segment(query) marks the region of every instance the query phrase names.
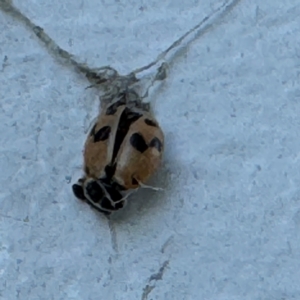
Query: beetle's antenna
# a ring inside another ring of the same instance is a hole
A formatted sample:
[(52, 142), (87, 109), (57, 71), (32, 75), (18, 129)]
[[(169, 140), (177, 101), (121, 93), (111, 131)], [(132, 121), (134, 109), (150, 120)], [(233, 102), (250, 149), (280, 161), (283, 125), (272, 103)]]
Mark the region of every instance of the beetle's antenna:
[(164, 189), (159, 187), (155, 187), (143, 184), (142, 182), (138, 181), (137, 181), (140, 187), (142, 188), (151, 189), (157, 191), (163, 191)]
[(163, 62), (157, 70), (156, 74), (150, 79), (150, 83), (148, 85), (144, 94), (141, 98), (143, 101), (143, 99), (148, 97), (149, 91), (154, 85), (156, 81), (162, 81), (167, 78), (167, 71), (168, 67), (167, 63)]
[[(21, 22), (33, 32), (46, 47), (49, 52), (57, 59), (61, 59), (66, 63), (76, 68), (79, 72), (84, 73), (89, 80), (95, 83), (101, 84), (103, 79), (104, 80), (108, 79), (101, 73), (112, 72), (119, 77), (126, 78), (134, 82), (135, 75), (149, 69), (159, 63), (165, 64), (168, 56), (172, 50), (176, 49), (169, 59), (169, 65), (180, 55), (180, 51), (182, 48), (187, 49), (191, 44), (194, 41), (209, 30), (213, 28), (219, 20), (230, 12), (241, 0), (227, 0), (221, 5), (204, 18), (201, 21), (175, 41), (165, 50), (158, 55), (155, 60), (145, 66), (138, 68), (124, 76), (118, 75), (118, 72), (114, 68), (107, 66), (96, 69), (90, 68), (87, 64), (79, 62), (74, 56), (65, 50), (58, 46), (56, 42), (39, 26), (35, 24), (19, 10), (13, 5), (12, 0), (0, 0), (0, 9), (6, 13), (10, 14), (14, 18)], [(156, 68), (158, 69), (154, 78), (146, 92), (145, 97), (148, 93), (148, 91), (155, 81), (165, 79), (165, 77), (160, 77), (160, 68)], [(181, 47), (181, 49), (178, 47), (186, 40), (185, 46)], [(95, 70), (102, 70), (100, 75)], [(110, 74), (109, 77), (114, 76)]]
[[(216, 21), (222, 17), (223, 17), (229, 13), (241, 0), (233, 0), (231, 1), (227, 0), (221, 5), (204, 18), (196, 25), (185, 33), (179, 38), (175, 41), (165, 50), (158, 55), (155, 60), (145, 66), (138, 68), (131, 72), (132, 73), (137, 74), (149, 69), (154, 66), (160, 62), (163, 63), (167, 63), (166, 60), (167, 55), (174, 49), (178, 48), (169, 60), (176, 59), (176, 55), (179, 51), (178, 47), (183, 43), (185, 39), (187, 40), (185, 46), (182, 48), (189, 48), (190, 44), (202, 35), (206, 33), (210, 29), (211, 29), (216, 25)], [(208, 23), (202, 29), (200, 28), (206, 23)], [(212, 22), (213, 16), (215, 20), (215, 22)], [(220, 11), (222, 15), (217, 15)], [(210, 23), (207, 22), (211, 21)]]
[[(71, 54), (57, 45), (57, 44), (44, 30), (44, 29), (34, 23), (17, 8), (13, 5), (12, 0), (0, 0), (0, 9), (22, 23), (36, 35), (41, 42), (45, 45), (48, 52), (56, 58), (56, 59), (61, 60), (65, 63), (74, 67), (81, 73), (87, 74), (92, 70), (86, 63), (81, 63)], [(109, 67), (102, 67), (103, 71), (105, 68)]]

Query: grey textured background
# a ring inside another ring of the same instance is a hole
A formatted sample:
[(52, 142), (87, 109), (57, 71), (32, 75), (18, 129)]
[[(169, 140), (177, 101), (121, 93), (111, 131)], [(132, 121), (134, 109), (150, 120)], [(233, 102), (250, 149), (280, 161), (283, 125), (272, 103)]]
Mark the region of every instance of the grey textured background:
[[(82, 156), (81, 152), (85, 137), (84, 131), (97, 112), (96, 90), (83, 90), (89, 84), (81, 75), (57, 63), (30, 32), (14, 19), (0, 12), (0, 283), (0, 298), (5, 300), (20, 299), (92, 299), (239, 300), (281, 300), (300, 299), (300, 187), (300, 142), (299, 138), (300, 88), (300, 0), (242, 0), (218, 25), (193, 43), (170, 70), (169, 78), (152, 100), (156, 115), (166, 135), (166, 151), (162, 169), (152, 181), (154, 185), (164, 187), (164, 192), (141, 191), (135, 194), (127, 208), (110, 223), (87, 205), (75, 200), (70, 187), (81, 174)], [(66, 0), (13, 1), (20, 10), (48, 32), (59, 45), (96, 67), (109, 64), (124, 73), (148, 63), (182, 34), (197, 23), (223, 1), (139, 0), (126, 1)]]

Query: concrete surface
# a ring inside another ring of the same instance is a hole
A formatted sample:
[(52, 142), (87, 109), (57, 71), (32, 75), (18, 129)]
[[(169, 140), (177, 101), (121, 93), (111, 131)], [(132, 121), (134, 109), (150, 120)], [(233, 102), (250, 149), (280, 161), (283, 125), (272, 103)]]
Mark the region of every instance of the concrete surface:
[[(0, 298), (7, 300), (127, 299), (204, 300), (283, 300), (300, 299), (300, 129), (300, 5), (298, 0), (241, 0), (239, 4), (216, 26), (194, 42), (175, 63), (166, 82), (152, 100), (157, 117), (166, 135), (166, 150), (163, 167), (151, 183), (164, 188), (163, 192), (141, 191), (134, 195), (130, 204), (108, 224), (106, 218), (74, 198), (70, 186), (81, 175), (82, 151), (85, 135), (84, 131), (97, 113), (97, 91), (84, 89), (88, 83), (81, 75), (57, 63), (41, 45), (33, 34), (8, 15), (0, 12), (0, 227)], [(148, 63), (177, 38), (197, 23), (223, 1), (138, 0), (126, 1), (40, 0), (16, 1), (15, 6), (52, 36), (59, 45), (96, 67), (109, 64), (124, 73)]]

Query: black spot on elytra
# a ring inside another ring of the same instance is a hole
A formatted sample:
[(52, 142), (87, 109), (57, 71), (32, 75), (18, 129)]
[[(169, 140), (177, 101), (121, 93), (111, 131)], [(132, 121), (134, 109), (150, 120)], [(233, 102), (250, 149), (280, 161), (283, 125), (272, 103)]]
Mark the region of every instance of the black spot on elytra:
[(100, 201), (104, 196), (104, 192), (100, 186), (96, 181), (91, 181), (93, 182), (88, 183), (86, 187), (86, 191), (90, 198), (94, 203), (99, 203)]
[(141, 134), (139, 133), (134, 133), (130, 138), (130, 143), (134, 149), (135, 148), (138, 151), (142, 153), (146, 151), (148, 149), (148, 145), (146, 144), (145, 140)]
[(83, 188), (81, 185), (77, 184), (73, 184), (72, 187), (73, 192), (76, 198), (77, 198), (81, 200), (86, 200), (84, 193)]
[(128, 108), (125, 108), (120, 118), (116, 135), (114, 147), (113, 152), (112, 161), (113, 163), (115, 159), (122, 143), (126, 135), (127, 134), (131, 124), (140, 118), (142, 115), (138, 113), (132, 111)]
[(105, 167), (106, 179), (107, 182), (110, 182), (111, 179), (115, 173), (116, 168), (116, 164), (112, 164), (114, 165), (108, 165)]
[(124, 100), (120, 100), (116, 102), (108, 107), (106, 111), (106, 115), (112, 115), (116, 113), (119, 106), (124, 105), (125, 103), (125, 101)]
[(144, 121), (147, 125), (155, 127), (157, 127), (156, 121), (155, 123), (153, 120), (151, 120), (146, 118)]
[(152, 147), (156, 148), (160, 153), (162, 150), (162, 146), (163, 148), (162, 142), (156, 137), (154, 137), (151, 141), (149, 146)]
[(136, 179), (132, 177), (132, 184), (134, 185), (138, 185), (139, 184), (137, 180)]
[(101, 141), (107, 140), (111, 131), (111, 130), (110, 126), (105, 126), (103, 127), (97, 131), (98, 132), (94, 134), (94, 141), (95, 143)]

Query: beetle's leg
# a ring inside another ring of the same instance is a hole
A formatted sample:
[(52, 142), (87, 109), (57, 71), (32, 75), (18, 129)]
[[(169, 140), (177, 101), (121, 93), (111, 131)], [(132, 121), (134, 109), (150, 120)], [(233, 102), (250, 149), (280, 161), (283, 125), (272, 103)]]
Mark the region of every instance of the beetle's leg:
[(163, 191), (164, 189), (159, 187), (155, 187), (147, 185), (144, 184), (139, 181), (137, 181), (140, 187), (142, 188), (146, 188), (151, 189), (157, 191)]
[(116, 211), (125, 207), (126, 203), (126, 200), (123, 200), (118, 202), (114, 204), (106, 197), (105, 197), (101, 200), (100, 204), (100, 208), (101, 207), (103, 211), (111, 212)]
[(147, 88), (145, 93), (142, 97), (142, 99), (148, 97), (149, 92), (150, 88), (152, 88), (157, 81), (162, 81), (166, 79), (167, 77), (167, 70), (168, 66), (167, 63), (163, 62), (157, 70), (155, 75), (150, 82), (150, 83)]
[(102, 209), (91, 202), (90, 201), (86, 201), (88, 205), (99, 212), (107, 216), (109, 216), (111, 214), (111, 210), (108, 210)]

